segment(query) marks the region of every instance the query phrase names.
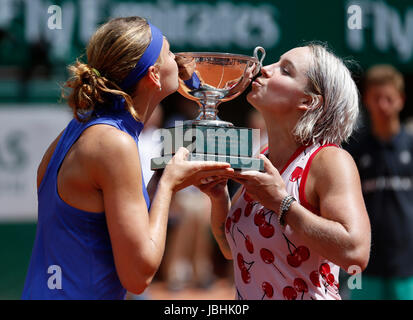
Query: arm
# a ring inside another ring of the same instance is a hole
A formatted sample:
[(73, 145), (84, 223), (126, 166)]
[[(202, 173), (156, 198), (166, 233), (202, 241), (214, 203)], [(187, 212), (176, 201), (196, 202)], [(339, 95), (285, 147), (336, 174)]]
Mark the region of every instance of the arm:
[(151, 281), (160, 263), (163, 253), (169, 205), (172, 194), (172, 189), (170, 185), (160, 182), (151, 209), (151, 214), (148, 213), (142, 190), (140, 162), (138, 151), (132, 138), (114, 128), (102, 132), (99, 142), (99, 151), (95, 154), (96, 160), (91, 163), (94, 181), (97, 187), (102, 191), (107, 222), (112, 246), (116, 269), (122, 284), (127, 290), (136, 293), (141, 293)]
[(223, 196), (215, 198), (210, 197), (211, 201), (211, 228), (213, 235), (216, 240), (221, 251), (223, 255), (226, 259), (231, 260), (232, 256), (231, 251), (226, 238), (225, 231), (225, 223), (227, 215), (231, 205), (227, 188), (226, 183), (225, 184), (225, 190)]
[(128, 135), (114, 128), (109, 128), (100, 133), (94, 153), (91, 157), (90, 168), (96, 187), (102, 191), (107, 223), (111, 241), (116, 269), (122, 284), (129, 292), (140, 293), (149, 285), (159, 266), (164, 253), (169, 207), (173, 193), (179, 189), (190, 184), (198, 178), (216, 174), (222, 174), (228, 166), (220, 164), (189, 162), (184, 159), (188, 151), (179, 150), (175, 156), (165, 169), (158, 183), (149, 214), (146, 205), (142, 190), (142, 181), (139, 154), (134, 140)]
[(200, 190), (209, 196), (211, 203), (211, 229), (214, 237), (217, 242), (220, 249), (225, 258), (232, 261), (232, 254), (225, 235), (225, 224), (228, 213), (232, 205), (240, 196), (242, 188), (238, 189), (233, 198), (231, 204), (227, 186), (227, 178), (218, 178), (218, 179), (209, 183), (197, 185)]
[(306, 194), (307, 198), (312, 205), (319, 208), (321, 216), (317, 216), (297, 203), (294, 202), (286, 216), (286, 222), (292, 229), (298, 233), (305, 243), (312, 247), (324, 257), (337, 264), (347, 271), (350, 265), (359, 266), (363, 271), (366, 267), (369, 259), (371, 230), (368, 217), (362, 196), (360, 180), (356, 166), (352, 158), (346, 151), (336, 148), (326, 148), (321, 150), (314, 160), (310, 170), (307, 182)]
[[(349, 154), (345, 151), (334, 147), (321, 150), (314, 159), (309, 174), (305, 191), (306, 197), (311, 205), (320, 210), (321, 216), (316, 215), (296, 202), (292, 204), (286, 215), (285, 221), (293, 230), (299, 234), (303, 241), (327, 259), (335, 263), (347, 271), (350, 265), (358, 265), (363, 271), (368, 263), (370, 247), (370, 224), (363, 200), (358, 172), (353, 160)], [(278, 213), (281, 200), (287, 195), (284, 183), (278, 172), (266, 157), (263, 157), (266, 173), (250, 172), (236, 174), (234, 179), (245, 185), (250, 196), (268, 208)]]
[(162, 170), (156, 170), (152, 176), (148, 184), (147, 185), (147, 190), (150, 200), (151, 204), (152, 203), (161, 177), (162, 175)]

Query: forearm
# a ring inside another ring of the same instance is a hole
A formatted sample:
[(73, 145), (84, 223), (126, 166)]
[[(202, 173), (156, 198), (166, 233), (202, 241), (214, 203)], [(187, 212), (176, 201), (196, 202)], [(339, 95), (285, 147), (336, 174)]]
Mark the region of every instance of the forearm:
[(217, 199), (211, 199), (211, 227), (213, 235), (217, 242), (222, 253), (226, 259), (232, 259), (231, 251), (226, 238), (225, 231), (225, 223), (228, 212), (230, 208), (231, 204), (229, 197), (224, 197)]
[(356, 240), (352, 235), (350, 231), (345, 228), (341, 223), (321, 217), (313, 213), (294, 201), (286, 215), (285, 221), (303, 241), (307, 245), (312, 248), (325, 258), (341, 267), (347, 271), (350, 265), (358, 265), (361, 269), (365, 268), (364, 263), (362, 263), (363, 259)]
[(156, 193), (157, 187), (161, 177), (162, 173), (160, 170), (156, 170), (158, 171), (155, 171), (147, 185), (147, 190), (150, 200), (151, 204), (153, 201), (154, 197)]
[(160, 262), (161, 262), (165, 247), (168, 220), (170, 205), (173, 193), (172, 189), (166, 184), (161, 181), (158, 185), (157, 189), (152, 202), (149, 214), (149, 240), (148, 249), (150, 253), (153, 258), (153, 263), (158, 269)]

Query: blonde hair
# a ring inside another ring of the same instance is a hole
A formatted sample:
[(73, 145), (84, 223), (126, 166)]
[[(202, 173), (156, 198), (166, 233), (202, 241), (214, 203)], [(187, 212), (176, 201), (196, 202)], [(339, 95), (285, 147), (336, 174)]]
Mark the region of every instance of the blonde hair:
[[(342, 60), (326, 49), (325, 46), (318, 44), (308, 44), (307, 46), (311, 52), (311, 61), (307, 75), (309, 82), (306, 93), (313, 97), (313, 101), (309, 108), (303, 115), (295, 127), (293, 133), (299, 143), (306, 145), (318, 142), (322, 144), (326, 144), (331, 143), (339, 145), (343, 142), (347, 141), (355, 128), (359, 112), (359, 92), (349, 70)], [(318, 100), (318, 95), (322, 95), (322, 101)]]
[[(62, 92), (62, 96), (67, 102), (73, 111), (74, 117), (80, 121), (86, 121), (91, 117), (85, 117), (80, 115), (89, 114), (98, 107), (105, 109), (110, 107), (114, 95), (121, 95), (125, 100), (125, 109), (130, 112), (135, 119), (139, 121), (139, 116), (133, 107), (132, 97), (131, 96), (136, 89), (136, 85), (126, 91), (122, 90), (119, 85), (124, 78), (130, 73), (137, 63), (150, 43), (151, 33), (149, 25), (145, 19), (140, 17), (128, 17), (124, 18), (116, 18), (109, 21), (100, 27), (91, 38), (87, 47), (87, 64), (83, 63), (78, 60), (67, 68), (72, 76), (65, 83)], [(67, 95), (64, 88), (70, 88), (71, 92)]]

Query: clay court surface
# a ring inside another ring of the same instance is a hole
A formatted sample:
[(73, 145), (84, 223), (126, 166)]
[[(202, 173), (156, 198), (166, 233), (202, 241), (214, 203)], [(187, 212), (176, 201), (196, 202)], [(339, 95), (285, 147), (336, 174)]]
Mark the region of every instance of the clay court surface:
[(168, 290), (165, 282), (159, 281), (154, 281), (150, 286), (145, 292), (145, 299), (158, 300), (234, 300), (235, 294), (235, 288), (228, 280), (224, 279), (217, 279), (209, 288), (205, 289), (197, 288), (193, 288), (189, 287), (178, 291), (174, 291)]

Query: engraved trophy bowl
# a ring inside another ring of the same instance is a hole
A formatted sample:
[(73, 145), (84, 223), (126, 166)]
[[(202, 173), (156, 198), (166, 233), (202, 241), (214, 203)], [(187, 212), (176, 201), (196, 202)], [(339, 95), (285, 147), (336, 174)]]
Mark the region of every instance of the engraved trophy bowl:
[[(218, 111), (218, 105), (223, 102), (231, 100), (240, 95), (248, 86), (252, 80), (260, 71), (265, 54), (264, 48), (260, 47), (256, 47), (252, 56), (238, 54), (205, 52), (184, 52), (176, 53), (175, 55), (179, 70), (179, 87), (178, 92), (185, 97), (198, 103), (199, 107), (199, 114), (196, 119), (185, 121), (184, 125), (201, 125), (221, 127), (233, 127), (232, 123), (220, 120), (217, 115)], [(261, 52), (261, 58), (258, 57), (258, 52)]]

